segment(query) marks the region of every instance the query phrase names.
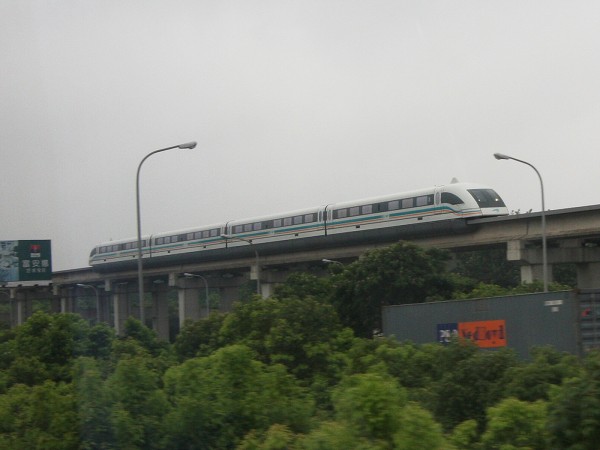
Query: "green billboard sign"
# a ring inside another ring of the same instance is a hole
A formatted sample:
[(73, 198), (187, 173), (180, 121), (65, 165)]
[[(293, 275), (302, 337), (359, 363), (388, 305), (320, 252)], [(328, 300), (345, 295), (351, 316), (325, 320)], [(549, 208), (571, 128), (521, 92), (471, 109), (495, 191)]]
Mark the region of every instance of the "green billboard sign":
[(52, 279), (51, 254), (51, 240), (14, 240), (12, 241), (0, 241), (0, 283), (48, 281)]

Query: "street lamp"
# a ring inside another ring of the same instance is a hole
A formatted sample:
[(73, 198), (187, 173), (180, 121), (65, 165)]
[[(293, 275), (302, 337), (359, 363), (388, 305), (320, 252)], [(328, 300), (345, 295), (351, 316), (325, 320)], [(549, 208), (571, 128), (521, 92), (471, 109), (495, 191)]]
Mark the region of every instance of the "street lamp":
[(138, 165), (136, 179), (136, 198), (137, 220), (137, 235), (138, 277), (138, 287), (140, 306), (140, 320), (144, 326), (145, 324), (144, 299), (142, 252), (141, 225), (139, 181), (141, 168), (146, 159), (157, 153), (173, 149), (192, 149), (196, 147), (197, 143), (195, 142), (189, 142), (187, 143), (181, 144), (153, 151), (145, 156)]
[(541, 211), (542, 245), (543, 276), (543, 280), (544, 292), (548, 292), (548, 272), (547, 251), (546, 230), (545, 207), (545, 202), (543, 181), (540, 173), (531, 163), (500, 153), (494, 153), (494, 157), (499, 160), (513, 160), (529, 166), (535, 171), (539, 179), (541, 187), (541, 200), (542, 206)]
[(95, 292), (96, 300), (96, 315), (97, 323), (100, 323), (100, 300), (98, 291), (96, 287), (92, 285), (87, 284), (77, 283), (76, 285), (79, 287), (91, 289)]
[(227, 240), (231, 239), (232, 240), (238, 240), (243, 241), (249, 244), (253, 249), (255, 254), (256, 274), (256, 286), (257, 294), (261, 295), (260, 269), (259, 260), (259, 254), (255, 246), (252, 241), (248, 239), (230, 235), (226, 234), (221, 234), (221, 237)]
[(209, 316), (210, 311), (209, 300), (209, 294), (208, 283), (205, 277), (202, 276), (197, 274), (187, 273), (183, 273), (184, 278), (198, 278), (202, 279), (205, 285), (205, 294), (206, 314), (207, 319)]

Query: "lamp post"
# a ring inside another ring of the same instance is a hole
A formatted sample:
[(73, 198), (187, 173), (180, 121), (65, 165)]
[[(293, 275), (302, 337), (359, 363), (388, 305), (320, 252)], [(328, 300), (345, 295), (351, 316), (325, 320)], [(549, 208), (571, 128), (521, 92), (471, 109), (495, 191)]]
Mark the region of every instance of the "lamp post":
[(181, 144), (153, 151), (145, 156), (138, 165), (136, 179), (136, 199), (137, 221), (137, 247), (138, 265), (137, 263), (138, 271), (138, 287), (140, 307), (140, 320), (144, 326), (145, 324), (144, 299), (143, 273), (142, 254), (141, 224), (140, 201), (140, 194), (139, 183), (141, 167), (146, 160), (151, 156), (157, 153), (173, 149), (192, 149), (196, 147), (197, 143), (195, 142), (189, 142), (187, 143)]
[(221, 234), (221, 237), (227, 240), (231, 239), (232, 240), (238, 240), (243, 241), (249, 244), (253, 249), (255, 254), (256, 276), (256, 288), (257, 294), (261, 295), (260, 269), (259, 260), (259, 254), (251, 240), (247, 239), (226, 234)]
[(98, 291), (96, 287), (92, 285), (79, 283), (76, 285), (83, 288), (91, 289), (95, 292), (96, 300), (96, 315), (97, 323), (100, 323), (100, 300)]
[(548, 292), (548, 272), (547, 251), (546, 230), (545, 207), (545, 202), (543, 181), (540, 173), (531, 163), (500, 153), (494, 153), (494, 157), (499, 160), (513, 160), (529, 166), (535, 171), (539, 179), (541, 188), (541, 221), (542, 243), (542, 252), (543, 274), (543, 284), (544, 292)]
[(201, 275), (189, 273), (183, 273), (184, 278), (199, 278), (203, 280), (205, 287), (205, 296), (206, 314), (207, 319), (209, 316), (210, 311), (209, 300), (209, 294), (208, 283), (205, 277)]

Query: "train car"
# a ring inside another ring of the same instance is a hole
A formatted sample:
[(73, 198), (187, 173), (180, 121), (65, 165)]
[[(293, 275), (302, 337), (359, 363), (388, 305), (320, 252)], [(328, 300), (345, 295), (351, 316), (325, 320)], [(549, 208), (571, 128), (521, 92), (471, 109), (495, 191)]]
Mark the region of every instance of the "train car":
[[(125, 262), (134, 261), (137, 257), (137, 238), (129, 238), (120, 240), (105, 242), (98, 245), (91, 251), (89, 261), (91, 266), (95, 267), (102, 266), (117, 265)], [(144, 258), (150, 257), (150, 248), (151, 236), (142, 236), (142, 254)]]
[(299, 210), (257, 218), (253, 218), (228, 222), (225, 235), (228, 236), (228, 246), (232, 247), (241, 245), (246, 241), (252, 241), (252, 243), (257, 245), (268, 242), (278, 242), (293, 239), (301, 239), (325, 235), (325, 226), (323, 213), (325, 207), (316, 207), (314, 208)]
[[(143, 258), (154, 263), (169, 261), (186, 261), (225, 256), (224, 250), (231, 249), (241, 250), (249, 245), (254, 249), (260, 247), (261, 251), (287, 251), (315, 246), (342, 245), (346, 242), (378, 239), (400, 239), (424, 233), (451, 231), (457, 223), (464, 223), (468, 218), (508, 215), (508, 210), (503, 201), (493, 189), (483, 185), (468, 183), (453, 183), (447, 185), (349, 202), (338, 203), (273, 215), (231, 221), (221, 224), (145, 236), (143, 241)], [(130, 263), (137, 257), (137, 238), (100, 244), (93, 249), (90, 258), (90, 265), (96, 268), (109, 268)], [(239, 255), (239, 251), (228, 253)]]
[(208, 251), (225, 248), (225, 243), (221, 236), (224, 232), (225, 228), (225, 224), (213, 224), (206, 227), (167, 232), (153, 235), (151, 239), (151, 245), (150, 258), (162, 258), (171, 255), (176, 255)]
[(328, 206), (327, 215), (327, 233), (331, 234), (352, 232), (359, 229), (366, 230), (375, 230), (385, 228), (452, 219), (504, 215), (508, 214), (508, 210), (499, 196), (490, 188), (475, 184), (457, 183), (449, 185), (357, 201), (341, 203)]

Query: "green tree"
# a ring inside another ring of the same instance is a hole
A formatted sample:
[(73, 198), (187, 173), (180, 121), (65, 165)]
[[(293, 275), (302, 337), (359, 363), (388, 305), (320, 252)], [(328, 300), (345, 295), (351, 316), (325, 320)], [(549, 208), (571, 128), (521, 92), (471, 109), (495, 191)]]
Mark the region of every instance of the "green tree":
[(17, 328), (15, 338), (15, 353), (23, 358), (28, 358), (32, 361), (37, 360), (44, 366), (44, 370), (49, 378), (56, 381), (70, 381), (71, 365), (73, 359), (90, 351), (90, 342), (89, 338), (90, 328), (89, 324), (79, 316), (74, 314), (57, 314), (51, 315), (41, 312), (35, 312), (24, 324)]
[(564, 381), (561, 387), (551, 390), (548, 422), (551, 434), (551, 444), (556, 448), (578, 450), (588, 450), (597, 449), (600, 441), (600, 354), (596, 351), (587, 355), (583, 362), (583, 369), (575, 376)]
[(450, 430), (460, 423), (470, 419), (477, 420), (481, 431), (485, 427), (486, 409), (494, 404), (502, 398), (504, 375), (508, 368), (513, 367), (517, 364), (516, 355), (512, 352), (507, 350), (493, 351), (481, 351), (470, 343), (456, 342), (447, 346), (444, 352), (440, 353), (438, 361), (443, 374), (432, 386), (435, 401), (434, 410), (436, 419), (443, 425), (446, 430)]
[(0, 448), (15, 450), (65, 450), (78, 448), (79, 424), (76, 411), (76, 401), (71, 385), (49, 381), (32, 387), (21, 385), (16, 385), (9, 389), (6, 394), (0, 396)]
[(354, 450), (384, 450), (389, 447), (386, 443), (382, 443), (372, 442), (364, 437), (358, 436), (356, 432), (351, 425), (345, 422), (332, 421), (320, 423), (319, 426), (306, 435), (299, 437), (296, 443), (296, 447), (300, 450), (331, 450), (335, 449)]
[(278, 298), (283, 298), (294, 297), (303, 298), (312, 297), (319, 300), (326, 300), (331, 294), (332, 284), (330, 278), (324, 277), (318, 277), (314, 275), (303, 272), (295, 272), (290, 275), (283, 284), (276, 286), (274, 296)]
[(381, 306), (388, 305), (415, 303), (450, 298), (453, 291), (452, 282), (445, 269), (445, 263), (449, 256), (446, 252), (436, 249), (426, 249), (404, 242), (400, 242), (389, 247), (372, 250), (364, 254), (360, 259), (345, 267), (344, 271), (334, 276), (332, 301), (344, 325), (351, 327), (358, 337), (370, 337), (381, 330)]
[(511, 449), (544, 450), (549, 448), (549, 436), (546, 427), (547, 412), (546, 403), (542, 401), (531, 403), (525, 402), (512, 398), (508, 398), (503, 400), (495, 406), (487, 409), (488, 421), (486, 429), (482, 436), (482, 443), (485, 449)]
[(504, 384), (504, 397), (515, 397), (520, 400), (532, 402), (538, 400), (548, 400), (551, 386), (560, 386), (565, 379), (576, 375), (580, 367), (578, 359), (573, 355), (559, 352), (550, 347), (538, 347), (531, 350), (533, 360), (507, 369)]
[(236, 448), (236, 450), (287, 450), (293, 447), (296, 436), (287, 426), (278, 424), (273, 424), (266, 432), (263, 436), (257, 436), (257, 434), (254, 430), (250, 432)]
[(305, 379), (316, 373), (327, 372), (329, 357), (333, 348), (325, 344), (334, 341), (342, 329), (334, 309), (331, 305), (318, 301), (312, 297), (302, 298), (293, 297), (280, 299), (276, 298), (263, 299), (243, 304), (237, 304), (236, 308), (225, 318), (221, 331), (223, 342), (229, 344), (243, 344), (254, 350), (264, 363), (282, 363), (297, 377)]
[(177, 337), (174, 344), (174, 350), (180, 361), (198, 356), (207, 356), (215, 351), (222, 346), (220, 332), (226, 315), (217, 313), (211, 313), (209, 317), (195, 321), (186, 321), (186, 322)]
[(345, 353), (348, 361), (347, 374), (371, 372), (375, 370), (382, 371), (396, 378), (403, 387), (410, 388), (428, 388), (434, 380), (439, 379), (441, 375), (439, 359), (446, 349), (438, 344), (418, 345), (408, 342), (401, 343), (393, 338), (380, 338), (376, 339), (355, 339), (352, 347)]
[(97, 361), (88, 357), (81, 357), (75, 363), (75, 373), (73, 382), (77, 396), (77, 409), (80, 427), (80, 450), (86, 450), (107, 449), (116, 447), (115, 439), (110, 420), (112, 404), (111, 396), (108, 390)]
[(124, 324), (123, 338), (130, 338), (134, 339), (153, 356), (157, 355), (168, 347), (166, 343), (159, 340), (157, 333), (145, 326), (138, 320), (132, 317), (129, 317)]
[(399, 430), (393, 435), (394, 445), (394, 450), (440, 450), (446, 447), (446, 442), (442, 431), (442, 427), (435, 421), (431, 413), (415, 403), (409, 403), (403, 408), (401, 417)]
[(516, 286), (520, 284), (520, 267), (518, 263), (507, 260), (505, 248), (488, 248), (488, 249), (457, 252), (454, 254), (456, 263), (455, 273), (472, 279), (477, 282), (489, 285), (497, 285), (503, 288), (508, 288)]
[(477, 421), (473, 419), (469, 419), (457, 425), (449, 436), (448, 441), (458, 449), (461, 450), (480, 450), (481, 446), (479, 442), (479, 438), (478, 425)]
[(165, 446), (170, 449), (207, 448), (232, 448), (252, 430), (262, 434), (276, 423), (286, 426), (295, 433), (307, 430), (309, 417), (313, 414), (313, 401), (304, 389), (299, 387), (296, 380), (280, 365), (267, 365), (256, 360), (255, 355), (249, 348), (241, 345), (233, 345), (219, 350), (207, 357), (189, 359), (179, 366), (170, 368), (164, 376), (165, 388), (173, 408), (166, 421)]
[(160, 448), (160, 442), (163, 432), (163, 418), (168, 412), (168, 403), (165, 395), (160, 386), (158, 373), (152, 369), (152, 362), (145, 358), (134, 357), (120, 360), (114, 373), (107, 379), (107, 389), (110, 393), (111, 406), (110, 419), (112, 428), (118, 448), (125, 449), (149, 449)]
[(393, 442), (394, 436), (400, 425), (402, 408), (406, 405), (406, 393), (393, 378), (374, 373), (352, 375), (346, 378), (334, 391), (333, 398), (336, 416), (337, 420), (345, 422), (353, 429), (357, 435), (371, 441)]

